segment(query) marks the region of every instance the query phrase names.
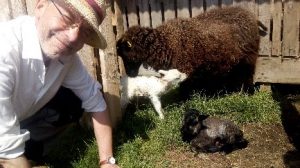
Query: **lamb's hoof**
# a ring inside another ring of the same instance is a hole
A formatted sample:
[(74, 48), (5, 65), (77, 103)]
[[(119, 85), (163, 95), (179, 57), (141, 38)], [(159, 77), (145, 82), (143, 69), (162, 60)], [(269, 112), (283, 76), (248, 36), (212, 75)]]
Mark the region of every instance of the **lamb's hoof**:
[(164, 116), (163, 115), (159, 115), (159, 117), (162, 121), (164, 118)]

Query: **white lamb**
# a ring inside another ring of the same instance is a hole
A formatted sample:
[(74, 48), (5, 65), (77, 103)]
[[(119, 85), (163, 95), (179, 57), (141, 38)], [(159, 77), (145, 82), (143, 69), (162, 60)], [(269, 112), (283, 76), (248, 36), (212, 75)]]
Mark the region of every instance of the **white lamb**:
[(164, 118), (163, 111), (161, 105), (160, 96), (168, 92), (169, 91), (181, 82), (185, 80), (188, 76), (184, 73), (179, 72), (177, 69), (172, 69), (170, 70), (160, 70), (157, 72), (161, 74), (161, 77), (151, 76), (143, 76), (129, 77), (125, 75), (121, 77), (121, 108), (124, 110), (127, 106), (127, 105), (133, 97), (143, 96), (144, 97), (148, 97), (150, 100), (159, 116), (160, 120)]

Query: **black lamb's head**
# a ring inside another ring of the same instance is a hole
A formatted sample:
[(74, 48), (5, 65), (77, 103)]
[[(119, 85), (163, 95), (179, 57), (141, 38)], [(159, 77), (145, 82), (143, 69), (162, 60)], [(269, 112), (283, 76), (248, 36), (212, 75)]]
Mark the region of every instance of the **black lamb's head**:
[(187, 109), (184, 114), (184, 116), (181, 129), (182, 140), (186, 142), (189, 142), (196, 137), (199, 133), (201, 129), (205, 129), (204, 128), (202, 121), (206, 119), (209, 116), (205, 115), (201, 115), (199, 111), (195, 109)]
[(125, 69), (128, 76), (134, 77), (138, 75), (138, 71), (141, 64), (146, 63), (149, 55), (149, 48), (155, 39), (152, 36), (153, 29), (149, 28), (146, 28), (138, 26), (133, 26), (128, 29), (121, 37), (117, 42), (116, 46), (117, 50), (117, 54), (121, 57), (124, 63)]

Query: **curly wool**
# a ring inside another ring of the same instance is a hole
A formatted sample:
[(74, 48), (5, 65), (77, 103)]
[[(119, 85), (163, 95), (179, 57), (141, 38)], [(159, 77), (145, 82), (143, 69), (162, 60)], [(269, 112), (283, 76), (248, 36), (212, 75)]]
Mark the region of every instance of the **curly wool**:
[(139, 67), (142, 63), (150, 66), (156, 70), (161, 69), (177, 69), (181, 72), (186, 73), (188, 76), (208, 74), (208, 76), (221, 75), (225, 75), (234, 72), (240, 73), (237, 67), (242, 67), (247, 69), (242, 76), (246, 76), (246, 78), (251, 78), (254, 73), (256, 59), (258, 55), (259, 39), (258, 25), (255, 16), (251, 13), (239, 7), (227, 7), (225, 8), (215, 9), (201, 14), (197, 17), (186, 19), (176, 19), (169, 21), (155, 29), (146, 27), (134, 26), (128, 29), (118, 41), (117, 44), (118, 55), (122, 57), (126, 71), (129, 76), (136, 76)]

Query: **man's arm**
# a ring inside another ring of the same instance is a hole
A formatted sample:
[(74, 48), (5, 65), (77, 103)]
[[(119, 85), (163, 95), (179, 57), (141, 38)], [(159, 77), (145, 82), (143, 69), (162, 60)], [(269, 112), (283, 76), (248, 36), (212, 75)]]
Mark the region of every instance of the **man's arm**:
[[(106, 160), (110, 157), (113, 156), (113, 151), (112, 132), (112, 128), (111, 124), (110, 115), (106, 107), (106, 110), (102, 112), (93, 112), (92, 114), (92, 118), (94, 130), (95, 135), (98, 147), (100, 162), (104, 160)], [(109, 164), (105, 164), (100, 167), (111, 167), (116, 168), (119, 166), (115, 165)]]

